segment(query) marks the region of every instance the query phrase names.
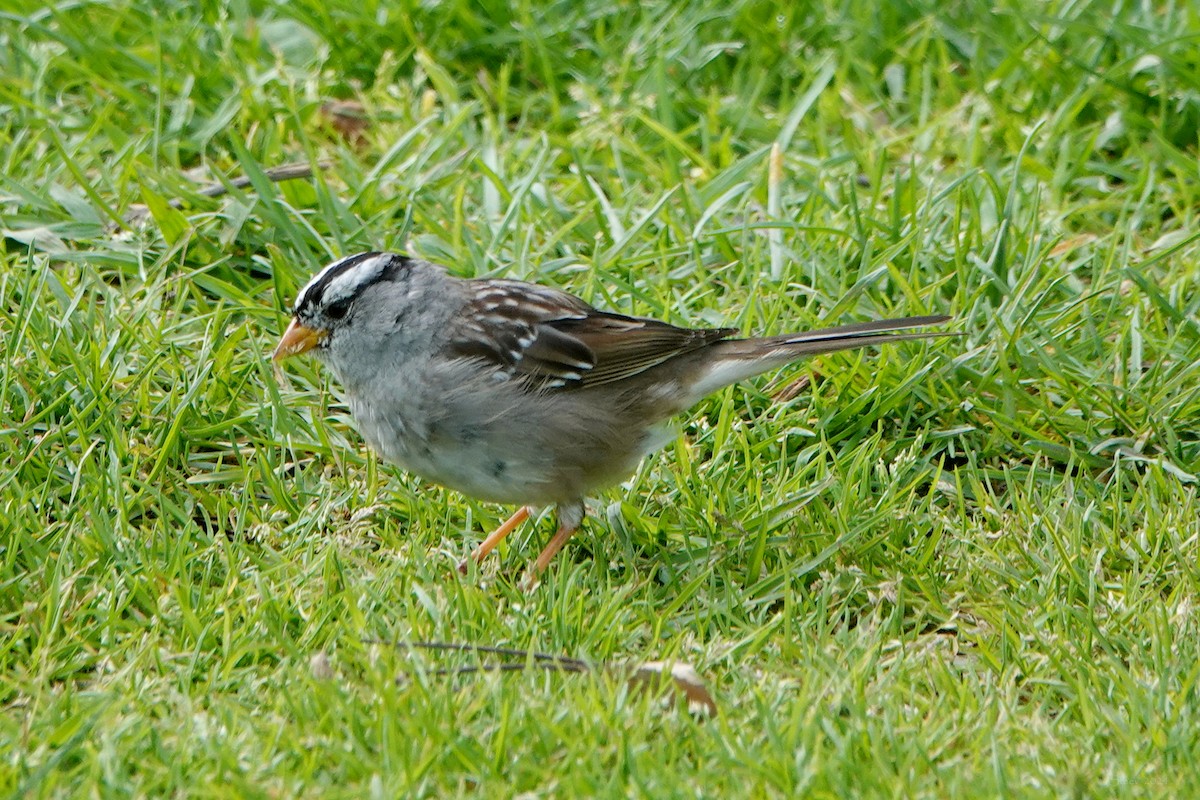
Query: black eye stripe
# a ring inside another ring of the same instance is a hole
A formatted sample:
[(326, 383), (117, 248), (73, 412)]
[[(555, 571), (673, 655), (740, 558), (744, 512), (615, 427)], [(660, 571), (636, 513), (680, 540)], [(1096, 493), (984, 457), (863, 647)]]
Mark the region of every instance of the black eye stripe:
[(339, 320), (345, 317), (351, 306), (352, 302), (349, 298), (336, 301), (325, 308), (325, 316), (335, 320)]

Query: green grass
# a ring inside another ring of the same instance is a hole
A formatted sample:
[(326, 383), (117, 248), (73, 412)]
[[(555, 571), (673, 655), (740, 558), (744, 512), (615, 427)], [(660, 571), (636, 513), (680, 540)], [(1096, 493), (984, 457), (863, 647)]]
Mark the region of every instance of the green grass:
[[(703, 796), (1194, 796), (1200, 793), (1200, 233), (1200, 14), (1188, 3), (910, 2), (485, 2), (168, 4), (6, 2), (0, 14), (0, 793), (24, 797)], [(267, 358), (298, 288), (329, 258), (362, 249), (404, 248), (467, 274), (536, 278), (617, 310), (763, 334), (890, 315), (951, 312), (965, 337), (820, 358), (710, 398), (681, 421), (681, 436), (623, 486), (594, 499), (592, 516), (531, 597), (516, 582), (551, 530), (548, 518), (514, 536), (484, 570), (459, 579), (452, 565), (511, 510), (473, 501), (391, 470), (367, 451), (318, 365), (298, 361), (276, 376)], [(605, 674), (436, 674), (480, 661), (474, 654), (415, 654), (369, 642), (425, 639), (529, 648), (607, 663), (682, 658), (708, 677), (722, 714), (706, 721), (663, 706)], [(322, 106), (335, 99), (361, 102), (366, 127), (359, 142), (340, 135)], [(262, 171), (288, 162), (329, 163), (308, 180), (271, 184)], [(254, 185), (211, 200), (198, 188), (244, 176)], [(787, 403), (771, 397), (800, 377), (812, 385)], [(144, 224), (116, 228), (137, 203), (151, 210)]]

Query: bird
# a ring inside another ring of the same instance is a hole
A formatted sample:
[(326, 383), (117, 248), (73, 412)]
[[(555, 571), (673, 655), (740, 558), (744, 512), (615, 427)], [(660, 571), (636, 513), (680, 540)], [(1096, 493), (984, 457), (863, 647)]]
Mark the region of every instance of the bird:
[(539, 507), (555, 506), (558, 528), (527, 572), (526, 587), (532, 586), (583, 522), (588, 493), (622, 482), (645, 456), (673, 439), (669, 420), (721, 388), (814, 354), (951, 334), (946, 331), (913, 331), (951, 321), (948, 315), (911, 316), (756, 338), (736, 338), (736, 328), (686, 328), (655, 319), (603, 311), (566, 292), (539, 284), (500, 278), (458, 278), (433, 262), (398, 253), (370, 251), (339, 258), (318, 271), (297, 295), (288, 325), (271, 357), (275, 363), (309, 352), (328, 368), (342, 387), (353, 420), (370, 448), (401, 469), (479, 500), (519, 506), (516, 512), (472, 550), (470, 558), (479, 562)]

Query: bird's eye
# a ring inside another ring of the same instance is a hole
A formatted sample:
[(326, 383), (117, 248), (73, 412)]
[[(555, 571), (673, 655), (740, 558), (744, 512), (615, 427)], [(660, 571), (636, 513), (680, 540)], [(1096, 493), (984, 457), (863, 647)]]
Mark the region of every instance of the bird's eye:
[(335, 320), (339, 320), (345, 317), (349, 310), (351, 303), (350, 299), (344, 299), (333, 303), (326, 307), (325, 311), (325, 315), (331, 319)]

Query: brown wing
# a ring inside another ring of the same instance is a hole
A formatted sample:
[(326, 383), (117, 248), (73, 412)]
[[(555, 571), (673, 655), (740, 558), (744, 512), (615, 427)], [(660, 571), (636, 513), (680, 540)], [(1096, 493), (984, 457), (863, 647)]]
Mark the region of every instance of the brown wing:
[(636, 318), (600, 311), (569, 294), (536, 285), (513, 281), (492, 280), (475, 282), (476, 294), (449, 333), (451, 353), (490, 361), (544, 389), (570, 389), (600, 385), (631, 377), (680, 355), (733, 335), (736, 329), (685, 329), (652, 319)]

